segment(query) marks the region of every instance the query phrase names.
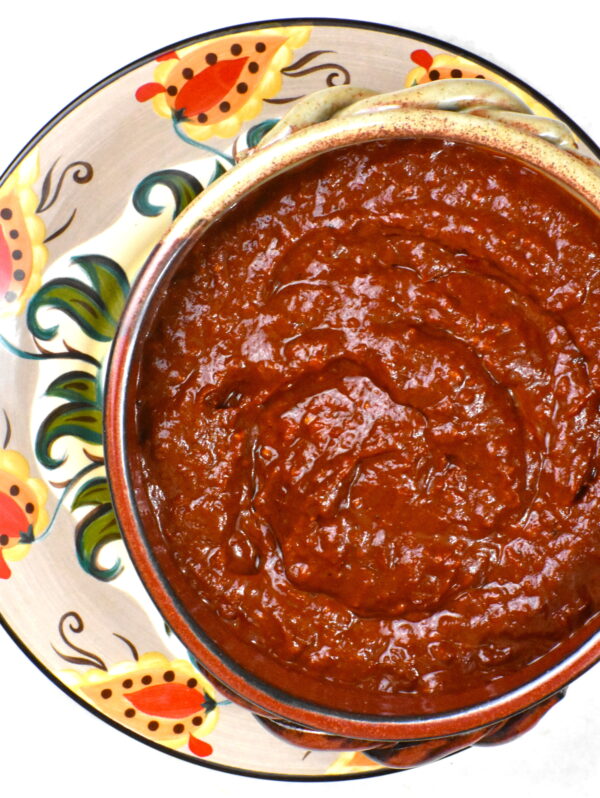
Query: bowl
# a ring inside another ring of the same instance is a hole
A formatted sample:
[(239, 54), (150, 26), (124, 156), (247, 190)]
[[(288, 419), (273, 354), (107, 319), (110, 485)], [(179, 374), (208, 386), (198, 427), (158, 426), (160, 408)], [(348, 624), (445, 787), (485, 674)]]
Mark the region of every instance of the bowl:
[(431, 761), (476, 744), (504, 742), (527, 730), (562, 697), (566, 685), (600, 658), (600, 619), (593, 615), (544, 655), (493, 685), (441, 700), (429, 709), (426, 702), (406, 704), (406, 711), (360, 711), (345, 706), (332, 689), (313, 680), (301, 697), (284, 688), (273, 669), (268, 682), (259, 675), (266, 662), (262, 654), (232, 639), (225, 641), (216, 625), (198, 623), (177, 590), (178, 568), (165, 554), (164, 541), (139, 468), (138, 425), (136, 395), (142, 349), (179, 266), (193, 248), (224, 215), (280, 175), (296, 169), (301, 177), (303, 166), (319, 156), (356, 145), (393, 139), (437, 139), (484, 148), (515, 159), (550, 178), (596, 214), (600, 213), (600, 174), (596, 163), (579, 155), (570, 132), (559, 121), (532, 116), (524, 105), (508, 91), (485, 80), (445, 80), (385, 95), (352, 87), (336, 87), (309, 96), (295, 106), (252, 150), (238, 154), (238, 164), (212, 184), (184, 210), (151, 254), (132, 290), (114, 342), (108, 371), (105, 419), (107, 468), (114, 504), (130, 556), (158, 610), (192, 655), (197, 664), (224, 694), (255, 713), (267, 728), (292, 743), (310, 748), (364, 750), (372, 760), (400, 769)]

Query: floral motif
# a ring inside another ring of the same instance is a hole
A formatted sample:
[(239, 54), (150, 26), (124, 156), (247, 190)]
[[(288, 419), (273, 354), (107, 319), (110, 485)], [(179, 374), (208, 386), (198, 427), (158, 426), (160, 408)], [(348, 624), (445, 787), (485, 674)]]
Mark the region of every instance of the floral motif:
[(531, 109), (534, 114), (545, 116), (552, 116), (547, 108), (517, 86), (486, 67), (461, 56), (444, 53), (433, 56), (425, 49), (416, 49), (411, 54), (411, 59), (416, 65), (407, 75), (405, 83), (406, 87), (423, 84), (436, 80), (454, 78), (485, 79), (493, 81), (507, 88), (523, 101)]
[(8, 563), (20, 560), (28, 553), (31, 543), (43, 532), (48, 522), (48, 515), (45, 508), (47, 489), (41, 480), (30, 477), (27, 460), (18, 452), (6, 449), (0, 449), (0, 579), (8, 579), (12, 574)]
[(37, 214), (38, 200), (32, 186), (39, 176), (38, 152), (35, 148), (19, 165), (0, 188), (0, 316), (18, 314), (23, 310), (29, 297), (39, 288), (41, 281), (41, 272), (47, 260), (47, 251), (44, 245), (45, 231), (44, 224)]
[(212, 687), (186, 660), (168, 660), (161, 652), (144, 653), (137, 661), (122, 662), (106, 671), (91, 669), (82, 674), (69, 671), (67, 679), (72, 689), (100, 709), (103, 713), (135, 732), (171, 748), (180, 748), (186, 744), (198, 756), (206, 756), (212, 753), (212, 747), (202, 739), (215, 727), (218, 717), (217, 701)]
[(198, 142), (217, 136), (228, 137), (235, 135), (244, 121), (254, 118), (260, 112), (263, 99), (274, 97), (281, 89), (281, 71), (290, 65), (295, 49), (306, 43), (311, 33), (311, 27), (288, 27), (238, 33), (221, 37), (162, 55), (154, 74), (154, 81), (140, 86), (135, 95), (139, 103), (151, 100), (156, 113), (168, 119), (188, 137)]
[(218, 717), (218, 705), (214, 687), (186, 660), (170, 660), (160, 652), (149, 652), (140, 656), (133, 643), (121, 635), (114, 633), (129, 649), (134, 661), (125, 661), (108, 668), (101, 657), (76, 645), (66, 634), (80, 634), (84, 629), (83, 620), (77, 612), (71, 611), (61, 617), (58, 626), (60, 637), (74, 654), (66, 654), (54, 649), (61, 658), (73, 664), (95, 666), (82, 673), (72, 670), (63, 671), (63, 679), (71, 689), (111, 718), (134, 732), (171, 748), (180, 748), (187, 744), (190, 751), (198, 756), (209, 756), (213, 749), (203, 738), (215, 727)]

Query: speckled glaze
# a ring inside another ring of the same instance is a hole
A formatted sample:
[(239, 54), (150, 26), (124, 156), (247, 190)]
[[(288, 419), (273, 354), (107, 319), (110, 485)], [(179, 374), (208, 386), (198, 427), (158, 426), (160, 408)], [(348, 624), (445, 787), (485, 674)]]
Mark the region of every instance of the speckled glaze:
[(150, 256), (129, 299), (113, 349), (107, 389), (106, 416), (108, 469), (114, 501), (130, 554), (147, 589), (166, 620), (220, 691), (256, 713), (269, 730), (291, 743), (307, 748), (330, 750), (361, 750), (373, 761), (400, 770), (448, 756), (474, 744), (506, 742), (531, 728), (563, 695), (566, 684), (600, 659), (599, 623), (591, 619), (577, 634), (516, 676), (510, 691), (486, 702), (448, 713), (416, 717), (379, 717), (351, 715), (293, 699), (269, 687), (223, 656), (180, 607), (149, 549), (136, 507), (136, 495), (127, 461), (127, 445), (132, 429), (133, 407), (128, 375), (140, 343), (181, 257), (229, 207), (274, 176), (329, 150), (368, 141), (399, 137), (435, 137), (484, 146), (520, 159), (555, 179), (592, 208), (600, 213), (600, 171), (595, 163), (577, 153), (576, 144), (569, 130), (557, 120), (534, 116), (519, 99), (504, 88), (485, 80), (444, 80), (383, 95), (350, 86), (336, 87), (312, 94), (299, 103), (263, 138), (258, 147), (238, 153), (238, 165), (210, 186), (180, 215)]

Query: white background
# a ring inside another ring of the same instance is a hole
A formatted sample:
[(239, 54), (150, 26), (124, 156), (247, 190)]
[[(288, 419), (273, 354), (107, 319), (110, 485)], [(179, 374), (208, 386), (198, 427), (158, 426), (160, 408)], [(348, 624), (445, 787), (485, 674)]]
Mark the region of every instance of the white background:
[[(195, 0), (104, 0), (100, 3), (59, 0), (3, 0), (0, 17), (0, 171), (53, 115), (93, 84), (138, 57), (192, 35), (233, 24), (293, 16), (343, 17), (385, 23), (427, 33), (471, 50), (518, 75), (551, 99), (600, 143), (600, 72), (598, 60), (599, 16), (597, 0), (570, 0), (566, 3), (513, 0), (491, 3), (480, 0), (414, 0), (410, 2), (371, 0), (361, 3), (350, 0), (236, 3)], [(600, 666), (583, 677), (570, 689), (566, 699), (548, 714), (535, 730), (518, 741), (502, 747), (473, 750), (425, 768), (366, 781), (314, 784), (267, 782), (210, 771), (157, 752), (102, 723), (54, 687), (0, 630), (0, 794), (20, 797), (48, 794), (63, 798), (107, 796), (232, 796), (252, 789), (267, 797), (281, 794), (323, 796), (357, 796), (373, 790), (382, 796), (506, 797), (575, 795), (579, 798), (600, 795)]]

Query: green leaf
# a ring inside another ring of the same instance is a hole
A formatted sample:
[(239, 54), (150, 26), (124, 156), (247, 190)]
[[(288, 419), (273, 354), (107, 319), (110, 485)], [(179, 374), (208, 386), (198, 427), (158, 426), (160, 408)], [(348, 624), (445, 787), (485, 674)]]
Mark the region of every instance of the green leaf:
[(116, 519), (112, 504), (103, 504), (92, 510), (76, 527), (76, 550), (79, 562), (85, 571), (95, 577), (104, 581), (108, 581), (115, 578), (122, 570), (121, 562), (118, 558), (111, 567), (107, 568), (100, 566), (98, 561), (101, 551), (105, 545), (121, 538), (121, 532)]
[(71, 506), (73, 510), (86, 506), (93, 505), (111, 504), (111, 496), (107, 480), (105, 476), (101, 476), (92, 479), (85, 483), (77, 492)]
[(72, 262), (82, 268), (92, 284), (113, 322), (117, 323), (123, 311), (130, 287), (128, 278), (122, 267), (110, 258), (99, 255), (86, 255), (73, 257)]
[(97, 378), (87, 372), (81, 371), (73, 371), (61, 375), (52, 382), (46, 390), (46, 395), (75, 402), (85, 403), (95, 407), (100, 407), (100, 393)]
[(217, 161), (213, 172), (208, 182), (208, 186), (214, 182), (222, 175), (228, 170), (223, 166), (221, 162)]
[(32, 298), (27, 307), (27, 324), (30, 331), (37, 339), (52, 340), (56, 335), (60, 326), (43, 327), (38, 320), (39, 309), (48, 307), (59, 310), (75, 321), (88, 336), (99, 341), (110, 341), (113, 337), (129, 291), (129, 283), (126, 273), (115, 261), (100, 255), (75, 256), (71, 261), (82, 268), (92, 285), (73, 278), (58, 278), (43, 285)]
[(38, 430), (35, 443), (36, 458), (47, 468), (52, 469), (57, 468), (63, 463), (65, 458), (55, 459), (50, 454), (50, 450), (55, 441), (66, 436), (72, 436), (91, 444), (102, 444), (102, 410), (97, 407), (92, 407), (86, 402), (71, 402), (60, 406), (51, 412), (46, 418)]
[(246, 139), (248, 148), (255, 147), (262, 139), (280, 120), (278, 119), (267, 119), (253, 126), (248, 130)]
[(53, 339), (59, 330), (58, 325), (43, 328), (36, 318), (39, 310), (45, 306), (61, 311), (76, 322), (87, 335), (97, 341), (110, 341), (114, 336), (116, 325), (115, 321), (107, 312), (107, 308), (92, 288), (79, 281), (69, 278), (51, 280), (41, 287), (31, 299), (27, 308), (27, 326), (34, 337), (46, 341)]
[(202, 190), (202, 185), (192, 174), (176, 169), (165, 169), (151, 174), (144, 178), (135, 188), (132, 199), (135, 209), (141, 214), (148, 217), (157, 217), (165, 210), (166, 206), (156, 204), (150, 201), (150, 195), (155, 186), (164, 186), (170, 190), (175, 204), (173, 214), (174, 219)]

